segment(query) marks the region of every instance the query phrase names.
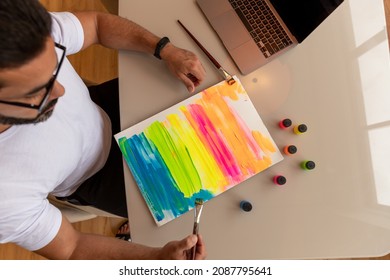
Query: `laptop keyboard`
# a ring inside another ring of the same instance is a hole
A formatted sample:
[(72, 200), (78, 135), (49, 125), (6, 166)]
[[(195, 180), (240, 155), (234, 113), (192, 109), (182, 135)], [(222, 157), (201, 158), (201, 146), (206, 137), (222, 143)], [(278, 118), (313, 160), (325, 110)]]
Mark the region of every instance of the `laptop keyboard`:
[(242, 21), (259, 48), (265, 57), (269, 57), (279, 51), (292, 44), (293, 43), (285, 31), (264, 0), (229, 0), (235, 11)]

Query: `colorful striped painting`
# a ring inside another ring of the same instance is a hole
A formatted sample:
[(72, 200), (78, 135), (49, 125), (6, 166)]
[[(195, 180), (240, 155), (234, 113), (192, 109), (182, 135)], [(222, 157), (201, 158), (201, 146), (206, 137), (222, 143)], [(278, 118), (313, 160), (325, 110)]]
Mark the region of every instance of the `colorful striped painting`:
[(157, 225), (162, 225), (170, 221), (192, 209), (196, 198), (200, 198), (207, 201), (283, 159), (280, 153), (239, 80), (235, 76), (236, 84), (230, 85), (223, 81), (177, 104), (166, 110), (115, 135), (116, 140)]

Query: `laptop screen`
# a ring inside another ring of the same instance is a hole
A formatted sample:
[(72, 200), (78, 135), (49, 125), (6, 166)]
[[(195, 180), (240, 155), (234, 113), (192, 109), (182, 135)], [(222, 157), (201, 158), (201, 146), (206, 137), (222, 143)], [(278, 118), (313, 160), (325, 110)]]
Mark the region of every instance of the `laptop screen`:
[(294, 36), (300, 43), (331, 14), (344, 0), (270, 0), (270, 1)]

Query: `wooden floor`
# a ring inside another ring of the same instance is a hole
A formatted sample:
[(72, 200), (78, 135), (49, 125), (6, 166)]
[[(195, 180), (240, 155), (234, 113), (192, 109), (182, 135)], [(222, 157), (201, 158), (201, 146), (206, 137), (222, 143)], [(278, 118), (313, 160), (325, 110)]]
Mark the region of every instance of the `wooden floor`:
[[(117, 60), (117, 52), (98, 46), (94, 46), (80, 53), (75, 55), (70, 58), (73, 65), (83, 79), (93, 83), (100, 83), (111, 79), (117, 77), (118, 73)], [(49, 11), (64, 11), (95, 10), (104, 11), (116, 14), (118, 7), (118, 0), (69, 0), (65, 1), (61, 0), (40, 0)], [(113, 236), (121, 221), (117, 219), (101, 217), (73, 224), (75, 228), (83, 232), (107, 235), (108, 236)], [(15, 260), (17, 259), (30, 260), (45, 259), (38, 255), (12, 244), (0, 245), (0, 260)], [(387, 22), (387, 26), (390, 26), (390, 0), (384, 0)], [(379, 258), (369, 258), (372, 259), (383, 259), (390, 260), (390, 254)], [(390, 39), (390, 27), (388, 33)], [(93, 64), (89, 63), (91, 61), (95, 62)]]

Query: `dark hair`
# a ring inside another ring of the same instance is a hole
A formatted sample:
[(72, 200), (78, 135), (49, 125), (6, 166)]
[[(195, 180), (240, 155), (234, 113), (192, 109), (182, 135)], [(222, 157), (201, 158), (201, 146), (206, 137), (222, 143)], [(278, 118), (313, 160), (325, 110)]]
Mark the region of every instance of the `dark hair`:
[(41, 53), (44, 49), (46, 40), (51, 35), (51, 17), (44, 7), (40, 4), (38, 0), (0, 0), (0, 69), (19, 67), (28, 62)]

